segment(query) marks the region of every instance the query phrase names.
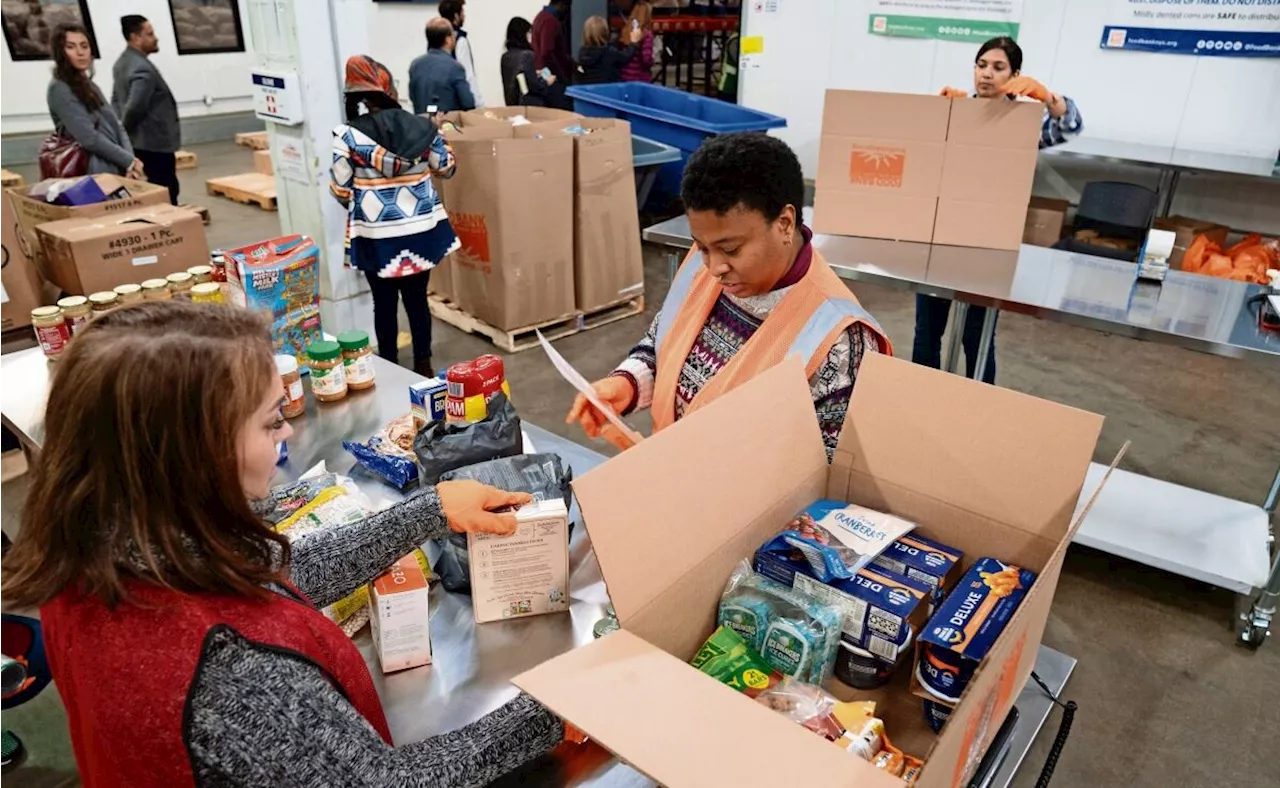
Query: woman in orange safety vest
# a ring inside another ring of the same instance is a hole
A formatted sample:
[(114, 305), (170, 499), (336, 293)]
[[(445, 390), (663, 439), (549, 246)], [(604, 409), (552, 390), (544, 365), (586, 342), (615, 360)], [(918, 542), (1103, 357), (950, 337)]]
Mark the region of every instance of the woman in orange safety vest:
[[(891, 353), (886, 335), (811, 244), (812, 233), (800, 221), (805, 187), (798, 158), (784, 142), (762, 133), (725, 134), (708, 139), (691, 157), (683, 177), (681, 193), (694, 242), (646, 336), (608, 377), (591, 384), (602, 401), (621, 415), (649, 407), (656, 433), (793, 354), (802, 357), (829, 458), (835, 447), (862, 358), (868, 352)], [(622, 449), (631, 443), (579, 394), (566, 420), (579, 422), (589, 437), (602, 437)]]

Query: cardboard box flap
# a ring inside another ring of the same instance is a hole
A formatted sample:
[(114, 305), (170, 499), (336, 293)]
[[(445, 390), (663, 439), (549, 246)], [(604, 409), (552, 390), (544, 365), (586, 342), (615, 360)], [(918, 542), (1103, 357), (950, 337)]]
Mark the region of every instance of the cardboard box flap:
[(860, 481), (881, 491), (887, 500), (899, 494), (945, 502), (952, 510), (997, 522), (1055, 545), (1067, 531), (1103, 422), (1101, 416), (874, 353), (863, 359), (833, 466), (833, 477), (845, 473), (850, 484)]
[[(901, 782), (854, 755), (847, 753), (790, 720), (724, 685), (626, 631), (619, 631), (547, 662), (513, 679), (513, 683), (623, 760), (662, 785), (677, 788), (762, 785), (853, 786), (860, 788), (901, 788)], [(754, 746), (767, 746), (770, 752), (787, 754), (783, 757), (738, 757)]]
[(40, 224), (37, 228), (38, 232), (51, 236), (72, 241), (110, 237), (128, 231), (128, 225), (139, 225), (141, 230), (147, 227), (170, 227), (174, 222), (199, 217), (194, 211), (167, 205), (165, 206), (140, 208), (121, 214), (104, 215), (90, 219), (71, 218)]
[(948, 121), (953, 101), (940, 96), (849, 90), (827, 89), (825, 95), (821, 131), (822, 135), (835, 135), (894, 138), (901, 140), (911, 140), (944, 142), (947, 138)]
[(1011, 100), (1007, 98), (985, 99), (971, 98), (955, 100), (951, 109), (947, 140), (949, 144), (960, 144), (1028, 150), (1038, 150), (1041, 128), (1045, 110), (1044, 104), (1037, 101)]
[[(727, 556), (726, 544), (776, 505), (779, 495), (826, 473), (826, 459), (801, 362), (788, 360), (572, 482), (613, 605), (624, 629), (649, 604), (712, 556), (720, 557), (725, 566), (705, 570), (715, 578), (706, 588), (707, 600), (685, 599), (685, 606), (700, 619), (712, 613), (733, 565), (766, 539), (767, 531), (743, 553)], [(766, 527), (779, 530), (786, 522), (781, 518)]]

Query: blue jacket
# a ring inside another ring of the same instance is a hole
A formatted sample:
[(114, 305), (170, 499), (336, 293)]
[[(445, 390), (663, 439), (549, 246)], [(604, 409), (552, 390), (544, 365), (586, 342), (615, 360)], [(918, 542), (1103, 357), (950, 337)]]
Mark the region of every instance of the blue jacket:
[(432, 105), (440, 112), (446, 112), (476, 109), (476, 103), (467, 80), (465, 69), (449, 52), (441, 49), (431, 49), (424, 55), (418, 57), (411, 64), (409, 70), (409, 91), (415, 114), (425, 114)]

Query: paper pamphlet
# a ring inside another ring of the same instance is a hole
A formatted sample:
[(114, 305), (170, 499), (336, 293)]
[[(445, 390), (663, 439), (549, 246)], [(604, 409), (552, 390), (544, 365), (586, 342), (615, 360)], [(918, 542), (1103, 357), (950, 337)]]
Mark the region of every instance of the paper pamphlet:
[(588, 381), (547, 341), (540, 331), (536, 331), (542, 347), (559, 373), (578, 391), (624, 435), (635, 445), (644, 440), (642, 435), (627, 425), (613, 409), (600, 400)]

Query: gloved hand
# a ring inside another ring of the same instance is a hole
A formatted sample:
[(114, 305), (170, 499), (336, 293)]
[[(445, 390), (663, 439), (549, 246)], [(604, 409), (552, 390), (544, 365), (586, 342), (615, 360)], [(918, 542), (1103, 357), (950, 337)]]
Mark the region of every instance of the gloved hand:
[(947, 98), (965, 98), (969, 96), (969, 93), (965, 90), (948, 86), (943, 88), (940, 92), (940, 95)]
[[(602, 437), (622, 451), (633, 446), (631, 441), (609, 422), (587, 399), (584, 395), (578, 394), (566, 418), (566, 425), (577, 421), (588, 436), (592, 438)], [(592, 387), (600, 400), (612, 409), (615, 413), (620, 414), (634, 402), (637, 392), (629, 379), (620, 375), (612, 375), (592, 383)]]
[(470, 532), (506, 535), (513, 533), (517, 526), (514, 513), (493, 513), (493, 510), (528, 503), (534, 499), (527, 493), (508, 492), (471, 480), (441, 481), (436, 487), (442, 510), (452, 531), (463, 533)]
[(1052, 94), (1046, 86), (1031, 77), (1019, 75), (1012, 78), (1005, 84), (1003, 91), (1006, 95), (1028, 97), (1047, 103), (1052, 99)]

